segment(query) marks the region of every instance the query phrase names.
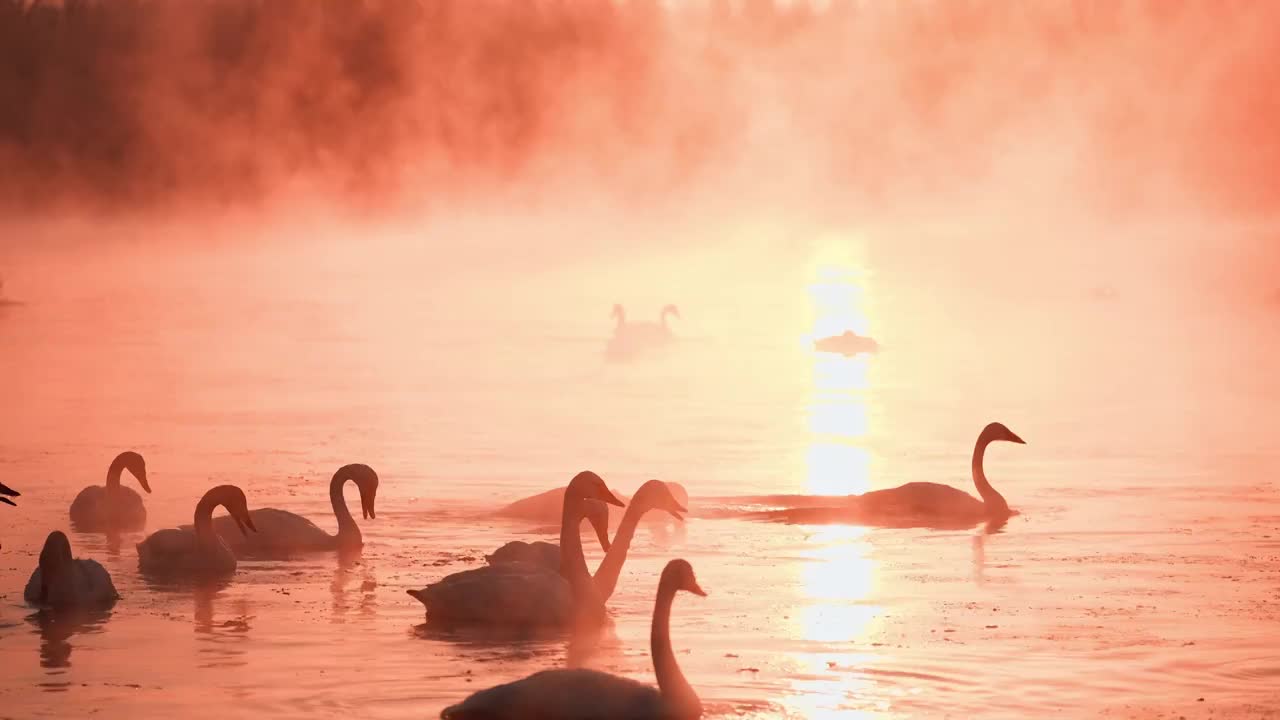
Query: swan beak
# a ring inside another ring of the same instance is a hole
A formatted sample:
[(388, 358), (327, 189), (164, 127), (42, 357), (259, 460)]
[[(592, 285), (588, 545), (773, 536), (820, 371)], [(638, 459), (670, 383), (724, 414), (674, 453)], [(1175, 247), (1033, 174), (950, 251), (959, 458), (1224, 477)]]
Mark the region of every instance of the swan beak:
[(1007, 439), (1011, 442), (1019, 444), (1025, 444), (1025, 441), (1017, 435), (1010, 430), (1010, 437)]
[(257, 532), (256, 528), (253, 523), (252, 517), (246, 512), (243, 518), (234, 515), (236, 523), (243, 535), (247, 537), (249, 529), (250, 530)]
[(690, 580), (690, 586), (685, 588), (690, 592), (701, 597), (706, 597), (707, 593), (700, 587), (696, 581)]
[(620, 500), (610, 491), (606, 488), (601, 488), (601, 493), (598, 499), (606, 503), (620, 507), (625, 507), (625, 504)]
[(20, 497), (20, 493), (0, 483), (0, 502), (15, 506), (17, 505), (5, 496), (16, 497)]
[(682, 513), (687, 513), (688, 511), (686, 507), (676, 501), (672, 501), (672, 507), (667, 508), (668, 511), (672, 516), (681, 521), (685, 519)]
[(0, 503), (11, 505), (16, 507), (16, 503), (15, 503), (7, 497), (0, 496)]
[(152, 491), (146, 478), (144, 474), (143, 476), (138, 478), (139, 483), (146, 493), (151, 494)]

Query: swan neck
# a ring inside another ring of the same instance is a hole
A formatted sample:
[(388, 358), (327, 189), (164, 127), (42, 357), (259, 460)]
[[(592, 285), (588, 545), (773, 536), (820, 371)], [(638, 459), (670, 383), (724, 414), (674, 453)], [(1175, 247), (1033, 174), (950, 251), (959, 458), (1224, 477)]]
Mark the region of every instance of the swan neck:
[(645, 509), (633, 501), (627, 508), (616, 532), (610, 543), (610, 547), (596, 572), (594, 579), (595, 587), (601, 598), (606, 600), (611, 597), (615, 589), (632, 540)]
[(352, 538), (358, 541), (362, 538), (359, 529), (349, 510), (342, 490), (349, 478), (340, 471), (332, 477), (330, 489), (331, 504), (338, 523), (338, 537), (343, 539)]
[(118, 489), (121, 485), (121, 476), (124, 469), (124, 464), (120, 458), (116, 458), (109, 467), (107, 473), (105, 483), (106, 487), (110, 490)]
[(560, 534), (560, 574), (576, 588), (584, 581), (590, 584), (591, 578), (587, 568), (580, 537), (580, 527), (583, 516), (582, 500), (566, 493), (562, 509), (562, 522)]
[(194, 529), (198, 540), (217, 543), (218, 539), (212, 525), (212, 513), (214, 508), (220, 505), (226, 506), (218, 495), (210, 493), (203, 496), (196, 506), (194, 514)]
[(676, 589), (663, 581), (659, 586), (651, 628), (651, 650), (657, 682), (665, 704), (673, 717), (697, 717), (700, 713), (700, 702), (695, 692), (689, 684), (678, 665), (670, 638), (670, 614)]
[(972, 475), (976, 490), (983, 500), (989, 513), (999, 513), (1008, 511), (1008, 505), (1004, 498), (990, 484), (985, 474), (984, 467), (984, 453), (991, 441), (985, 434), (979, 437), (974, 449), (971, 467)]

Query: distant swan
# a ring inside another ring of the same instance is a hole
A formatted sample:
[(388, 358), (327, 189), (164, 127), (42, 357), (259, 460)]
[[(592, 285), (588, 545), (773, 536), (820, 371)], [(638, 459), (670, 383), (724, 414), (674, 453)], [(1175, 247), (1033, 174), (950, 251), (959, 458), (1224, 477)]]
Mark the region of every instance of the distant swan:
[(58, 609), (77, 608), (90, 609), (110, 607), (119, 598), (108, 571), (96, 561), (89, 559), (73, 559), (70, 543), (66, 535), (60, 531), (53, 531), (48, 536), (40, 555), (38, 566), (33, 572), (25, 588), (24, 597), (28, 603)]
[(19, 497), (20, 493), (0, 483), (0, 503), (11, 505), (16, 507), (16, 504), (9, 497)]
[(522, 720), (530, 718), (626, 718), (630, 720), (692, 720), (702, 716), (701, 702), (679, 668), (670, 640), (670, 611), (676, 592), (682, 590), (705, 597), (687, 560), (674, 559), (664, 568), (658, 588), (651, 628), (651, 651), (658, 688), (626, 678), (590, 669), (557, 669), (541, 671), (523, 679), (480, 691), (441, 712), (442, 720)]
[(254, 509), (249, 514), (256, 532), (251, 535), (245, 534), (235, 518), (229, 515), (213, 519), (214, 530), (238, 555), (269, 556), (284, 556), (299, 552), (359, 549), (363, 543), (362, 535), (346, 504), (343, 489), (347, 481), (353, 481), (359, 490), (363, 518), (368, 519), (376, 518), (375, 503), (379, 480), (375, 471), (365, 464), (349, 464), (338, 469), (331, 479), (329, 493), (338, 528), (337, 535), (331, 535), (306, 518), (290, 512), (273, 508)]
[(247, 500), (242, 490), (232, 485), (221, 485), (207, 491), (195, 508), (193, 530), (167, 529), (156, 531), (137, 545), (140, 569), (144, 572), (160, 574), (221, 574), (234, 572), (237, 566), (236, 558), (230, 549), (212, 529), (212, 511), (218, 505), (224, 506), (243, 534), (256, 528), (247, 507)]
[(619, 304), (615, 304), (611, 316), (616, 322), (613, 333), (607, 348), (607, 353), (610, 357), (619, 358), (632, 356), (646, 350), (665, 345), (674, 337), (668, 322), (668, 315), (680, 319), (679, 309), (670, 303), (662, 308), (657, 322), (628, 322), (624, 308)]
[[(606, 554), (592, 579), (599, 600), (607, 601), (613, 594), (630, 546), (640, 520), (649, 510), (658, 509), (665, 510), (679, 520), (683, 520), (682, 514), (687, 509), (675, 499), (671, 485), (659, 480), (650, 480), (640, 487), (630, 501), (611, 545), (602, 540)], [(543, 543), (546, 547), (536, 557), (531, 553), (518, 559), (512, 558), (510, 552), (505, 556), (498, 555), (513, 544), (509, 543), (493, 555), (487, 558), (491, 564), (516, 561), (533, 562), (555, 569), (559, 561), (559, 546)]]
[(564, 494), (560, 539), (560, 568), (558, 573), (536, 564), (524, 563), (504, 563), (452, 574), (422, 589), (406, 591), (425, 606), (429, 622), (449, 624), (479, 623), (511, 627), (567, 627), (580, 621), (597, 622), (604, 619), (604, 603), (596, 596), (581, 545), (580, 528), (586, 500), (593, 499), (616, 505), (622, 504), (609, 490), (602, 479), (591, 471), (582, 471), (572, 479)]
[(147, 514), (142, 498), (136, 491), (120, 484), (122, 470), (128, 470), (147, 493), (151, 492), (147, 479), (145, 462), (141, 455), (131, 450), (119, 454), (112, 462), (107, 472), (105, 486), (89, 486), (83, 489), (72, 502), (70, 509), (70, 517), (75, 529), (86, 532), (101, 532), (117, 530), (137, 530), (145, 526)]
[[(511, 541), (498, 548), (495, 552), (486, 556), (486, 561), (491, 565), (516, 562), (540, 564), (557, 573), (560, 565), (560, 549), (558, 544), (541, 541), (530, 542), (520, 541)], [(606, 552), (610, 550), (608, 504), (595, 500), (587, 500), (584, 504), (584, 516), (594, 530), (602, 549)], [(563, 504), (563, 489), (559, 489), (561, 504)]]
[(1017, 514), (987, 480), (983, 466), (984, 453), (990, 443), (1000, 440), (1024, 445), (1024, 440), (997, 421), (986, 426), (978, 437), (973, 453), (971, 467), (973, 481), (981, 500), (950, 486), (929, 482), (912, 482), (894, 488), (869, 492), (862, 495), (831, 499), (826, 505), (799, 507), (749, 514), (748, 518), (800, 524), (853, 523), (897, 527), (925, 527), (956, 528), (972, 526), (984, 521), (1000, 521)]

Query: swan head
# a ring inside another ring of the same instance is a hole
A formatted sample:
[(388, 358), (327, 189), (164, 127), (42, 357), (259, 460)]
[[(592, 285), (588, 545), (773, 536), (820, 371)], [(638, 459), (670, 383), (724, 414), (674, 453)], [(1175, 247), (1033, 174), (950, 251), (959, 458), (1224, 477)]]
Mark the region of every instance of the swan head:
[(647, 481), (636, 491), (631, 500), (631, 505), (638, 505), (645, 509), (658, 509), (665, 510), (678, 519), (683, 520), (682, 513), (687, 512), (686, 507), (676, 499), (669, 484), (657, 479)]
[(14, 497), (19, 497), (20, 493), (0, 483), (0, 503), (16, 506), (16, 504), (9, 498)]
[(625, 310), (621, 304), (614, 304), (610, 315), (611, 319), (621, 320), (625, 320)]
[(591, 471), (581, 471), (570, 482), (566, 491), (566, 497), (588, 500), (595, 500), (620, 507), (625, 505), (607, 487), (604, 481), (595, 473)]
[(685, 559), (675, 559), (668, 562), (661, 576), (660, 585), (672, 587), (676, 590), (683, 590), (699, 596), (705, 597), (707, 594), (699, 585), (691, 565)]
[(681, 319), (681, 315), (677, 306), (673, 304), (666, 304), (660, 314), (664, 316), (669, 314), (678, 319)]
[(994, 422), (987, 425), (983, 430), (982, 435), (992, 442), (997, 441), (1006, 441), (1021, 444), (1025, 444), (1024, 440), (1014, 433), (1001, 423)]
[(248, 509), (246, 496), (241, 489), (233, 485), (224, 485), (213, 488), (205, 496), (216, 496), (220, 504), (227, 509), (229, 515), (234, 521), (243, 535), (247, 536), (248, 531), (257, 531)]
[(672, 495), (678, 503), (687, 507), (689, 503), (689, 495), (687, 490), (681, 483), (672, 481), (665, 481)]
[(48, 535), (39, 557), (39, 565), (45, 578), (49, 577), (49, 572), (71, 562), (73, 558), (69, 539), (62, 531), (53, 531)]
[(339, 472), (354, 482), (359, 490), (362, 512), (364, 519), (376, 519), (375, 501), (379, 480), (378, 476), (372, 468), (363, 464), (352, 464), (344, 467)]
[(145, 492), (151, 494), (151, 489), (148, 482), (145, 461), (141, 454), (133, 451), (126, 451), (119, 454), (113, 464), (113, 466), (128, 470), (136, 479)]
[(583, 513), (585, 517), (594, 529), (603, 551), (608, 552), (610, 548), (609, 531), (609, 514), (608, 505), (598, 500), (589, 500), (584, 503)]

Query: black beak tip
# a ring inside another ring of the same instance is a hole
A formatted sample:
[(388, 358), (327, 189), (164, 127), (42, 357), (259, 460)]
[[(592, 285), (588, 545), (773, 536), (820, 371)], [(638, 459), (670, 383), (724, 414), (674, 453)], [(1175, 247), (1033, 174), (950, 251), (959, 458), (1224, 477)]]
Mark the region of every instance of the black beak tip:
[(16, 503), (6, 497), (0, 496), (0, 503), (4, 503), (16, 507)]

